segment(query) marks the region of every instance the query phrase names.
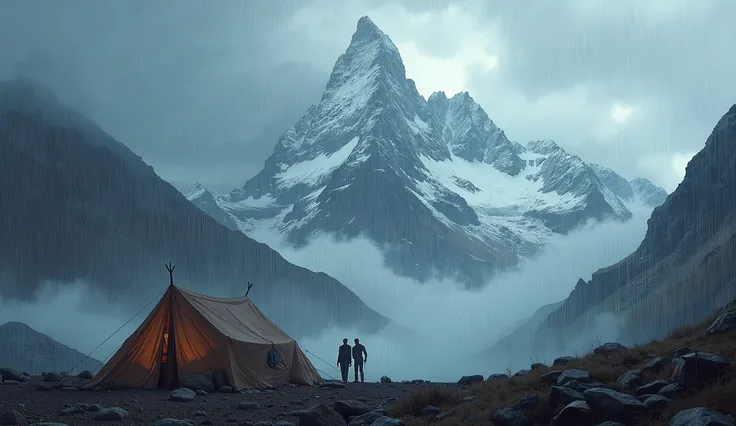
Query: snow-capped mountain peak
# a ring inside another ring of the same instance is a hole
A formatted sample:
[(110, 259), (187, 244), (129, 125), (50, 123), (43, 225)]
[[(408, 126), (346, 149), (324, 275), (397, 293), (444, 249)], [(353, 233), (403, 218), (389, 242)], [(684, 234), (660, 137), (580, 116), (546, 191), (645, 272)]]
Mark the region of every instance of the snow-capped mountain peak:
[(318, 105), (311, 106), (302, 118), (283, 133), (262, 171), (240, 188), (224, 195), (213, 195), (198, 185), (187, 196), (206, 212), (231, 227), (247, 233), (254, 227), (272, 227), (298, 246), (317, 233), (330, 233), (345, 237), (366, 236), (384, 248), (387, 264), (400, 274), (424, 280), (436, 274), (453, 276), (471, 286), (480, 286), (492, 275), (543, 249), (552, 233), (565, 233), (588, 220), (627, 219), (632, 215), (622, 200), (600, 180), (591, 167), (550, 140), (532, 141), (525, 146), (510, 140), (467, 91), (449, 97), (438, 91), (425, 100), (407, 76), (398, 50), (387, 36), (367, 16), (360, 19), (349, 46), (336, 62), (329, 82)]

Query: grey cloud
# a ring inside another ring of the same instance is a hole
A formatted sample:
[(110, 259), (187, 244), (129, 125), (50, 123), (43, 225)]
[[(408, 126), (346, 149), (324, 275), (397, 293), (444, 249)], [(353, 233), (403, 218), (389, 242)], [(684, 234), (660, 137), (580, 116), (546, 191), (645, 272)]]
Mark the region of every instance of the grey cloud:
[[(0, 77), (22, 74), (41, 80), (153, 164), (164, 177), (184, 188), (195, 180), (220, 188), (236, 187), (257, 171), (284, 129), (301, 115), (310, 103), (317, 102), (332, 65), (346, 47), (358, 17), (391, 7), (406, 9), (415, 15), (452, 8), (468, 11), (479, 20), (479, 29), (497, 28), (506, 45), (494, 85), (485, 71), (472, 70), (468, 89), (510, 137), (522, 141), (531, 137), (553, 137), (586, 159), (613, 167), (628, 177), (642, 175), (673, 188), (675, 176), (665, 170), (670, 153), (698, 151), (716, 120), (736, 99), (736, 89), (730, 74), (736, 64), (733, 52), (736, 29), (732, 24), (736, 3), (711, 0), (653, 0), (644, 4), (628, 0), (618, 2), (561, 0), (557, 2), (533, 0), (522, 6), (511, 0), (369, 0), (340, 3), (329, 0), (287, 1), (211, 1), (79, 0), (63, 2), (28, 0), (0, 4)], [(554, 120), (554, 114), (529, 113), (529, 104), (555, 93), (568, 100), (580, 86), (587, 90), (587, 108), (606, 110), (614, 99), (648, 108), (640, 121), (632, 119), (622, 130), (601, 140), (588, 116)], [(460, 45), (450, 33), (466, 29), (434, 22), (413, 34), (388, 34), (416, 44), (421, 51), (436, 58), (449, 58)]]

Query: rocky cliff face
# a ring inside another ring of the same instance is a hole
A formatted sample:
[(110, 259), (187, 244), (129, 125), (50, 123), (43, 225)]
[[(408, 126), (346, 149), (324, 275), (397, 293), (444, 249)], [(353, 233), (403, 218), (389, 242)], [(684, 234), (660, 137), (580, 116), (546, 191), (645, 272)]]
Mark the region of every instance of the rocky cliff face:
[(683, 181), (661, 206), (655, 208), (649, 220), (646, 236), (638, 249), (620, 262), (595, 273), (589, 282), (580, 280), (568, 298), (559, 309), (549, 315), (537, 334), (537, 347), (552, 346), (562, 333), (569, 336), (583, 331), (586, 324), (602, 313), (613, 313), (622, 319), (621, 338), (633, 341), (659, 337), (674, 327), (701, 320), (736, 296), (736, 263), (732, 262), (736, 254), (736, 104), (720, 120), (707, 140), (705, 146), (689, 163)]

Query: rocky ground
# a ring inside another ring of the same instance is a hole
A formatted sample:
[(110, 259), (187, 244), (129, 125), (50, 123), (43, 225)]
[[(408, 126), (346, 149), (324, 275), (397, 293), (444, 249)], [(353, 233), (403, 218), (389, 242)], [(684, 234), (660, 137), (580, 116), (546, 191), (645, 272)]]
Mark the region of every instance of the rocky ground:
[(463, 377), (455, 388), (440, 387), (421, 389), (400, 400), (388, 410), (388, 414), (401, 419), (407, 426), (433, 424), (449, 425), (492, 424), (499, 426), (532, 426), (536, 425), (579, 426), (665, 425), (672, 426), (736, 426), (736, 375), (731, 361), (736, 360), (736, 301), (733, 301), (704, 323), (674, 331), (664, 340), (629, 348), (613, 342), (601, 344), (583, 357), (560, 357), (550, 366), (536, 364), (511, 376), (502, 374)]
[[(4, 370), (6, 378), (0, 389), (0, 425), (23, 425), (38, 422), (51, 422), (71, 426), (92, 424), (127, 425), (221, 425), (225, 424), (242, 425), (258, 424), (279, 426), (298, 425), (345, 425), (350, 418), (353, 424), (375, 424), (375, 420), (385, 413), (382, 409), (391, 405), (408, 393), (431, 387), (455, 386), (424, 383), (379, 383), (349, 384), (345, 387), (289, 386), (271, 390), (254, 390), (241, 393), (211, 393), (187, 391), (172, 392), (163, 390), (123, 390), (85, 391), (77, 389), (88, 380), (76, 378), (64, 378), (58, 382), (54, 376), (48, 382), (42, 377), (26, 378), (20, 373)], [(384, 417), (383, 424), (395, 424), (394, 420)], [(366, 413), (362, 421), (354, 421), (353, 417)], [(171, 400), (173, 392), (183, 401)]]

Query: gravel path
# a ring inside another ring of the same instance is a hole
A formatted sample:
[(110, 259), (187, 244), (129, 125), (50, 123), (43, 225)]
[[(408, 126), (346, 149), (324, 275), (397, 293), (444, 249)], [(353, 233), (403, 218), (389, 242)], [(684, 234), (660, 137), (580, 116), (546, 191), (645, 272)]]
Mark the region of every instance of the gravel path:
[[(0, 385), (0, 415), (10, 410), (17, 411), (27, 419), (29, 424), (36, 422), (55, 422), (72, 426), (93, 424), (126, 425), (145, 425), (162, 418), (188, 419), (192, 424), (232, 424), (286, 421), (298, 424), (297, 418), (290, 415), (292, 411), (305, 409), (314, 404), (324, 403), (331, 407), (338, 400), (358, 400), (373, 408), (386, 408), (407, 393), (430, 385), (426, 383), (399, 383), (381, 384), (377, 383), (349, 384), (340, 390), (315, 386), (288, 386), (269, 391), (248, 391), (241, 393), (197, 395), (192, 402), (176, 402), (168, 400), (170, 392), (165, 390), (133, 390), (89, 391), (56, 389), (48, 390), (37, 390), (41, 386), (51, 387), (56, 383), (44, 383), (42, 377), (33, 377), (29, 381), (18, 384)], [(89, 411), (67, 414), (61, 412), (81, 403), (90, 406), (96, 404), (102, 407), (121, 407), (129, 413), (125, 419), (105, 421), (93, 420), (97, 412)], [(237, 405), (246, 401), (259, 403), (260, 408), (253, 410), (236, 409)], [(68, 378), (63, 383), (78, 386), (84, 385), (85, 380)]]

